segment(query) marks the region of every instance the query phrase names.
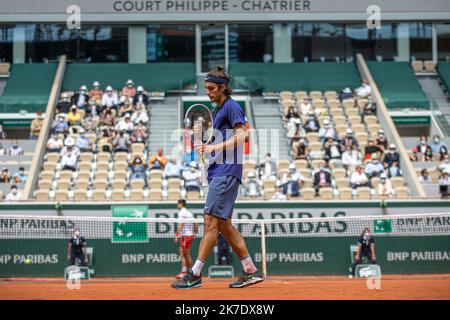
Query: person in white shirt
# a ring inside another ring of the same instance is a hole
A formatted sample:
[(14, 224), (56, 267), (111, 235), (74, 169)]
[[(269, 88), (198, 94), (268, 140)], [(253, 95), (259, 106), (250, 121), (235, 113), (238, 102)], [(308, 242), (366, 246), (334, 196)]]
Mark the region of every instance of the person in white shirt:
[(115, 127), (115, 130), (120, 132), (121, 131), (125, 131), (131, 134), (134, 127), (132, 120), (131, 122), (131, 117), (129, 113), (127, 113), (124, 118), (125, 119), (120, 120)]
[(256, 178), (256, 176), (254, 172), (253, 171), (249, 171), (247, 175), (248, 179), (243, 185), (244, 195), (244, 196), (249, 198), (254, 199), (261, 196), (262, 192), (261, 191), (261, 186), (259, 182)]
[(337, 134), (334, 128), (330, 125), (330, 121), (327, 119), (326, 118), (323, 122), (323, 128), (322, 126), (319, 130), (319, 137), (322, 143), (323, 143), (325, 139), (331, 138), (334, 140), (338, 139), (337, 138)]
[(350, 181), (352, 188), (355, 189), (359, 187), (365, 187), (369, 185), (369, 181), (366, 175), (363, 171), (361, 166), (359, 164), (356, 168), (356, 171), (352, 173)]
[(287, 129), (286, 137), (290, 139), (292, 139), (295, 135), (297, 127), (297, 121), (300, 125), (301, 122), (300, 119), (296, 118), (290, 118), (286, 125), (286, 131)]
[(389, 179), (388, 180), (386, 176), (383, 172), (380, 177), (380, 183), (379, 183), (377, 191), (378, 197), (383, 198), (388, 198), (393, 196), (394, 192), (392, 185)]
[(370, 178), (377, 176), (379, 176), (384, 172), (384, 168), (383, 164), (379, 161), (378, 154), (374, 152), (371, 156), (372, 161), (368, 162), (366, 165), (365, 171), (366, 175)]
[(422, 169), (421, 172), (421, 174), (418, 179), (420, 184), (431, 184), (432, 182), (432, 178), (430, 177), (428, 172), (427, 169)]
[(312, 109), (312, 105), (311, 104), (307, 98), (305, 98), (301, 104), (300, 103), (298, 113), (304, 116), (308, 116)]
[(62, 170), (69, 170), (76, 171), (76, 166), (78, 159), (75, 153), (73, 152), (68, 152), (62, 157), (61, 162)]
[(136, 109), (133, 113), (131, 117), (131, 122), (135, 124), (137, 124), (141, 122), (145, 124), (149, 121), (149, 118), (147, 112), (143, 107), (143, 103), (139, 103), (136, 105)]
[(441, 194), (441, 197), (446, 199), (447, 197), (448, 199), (449, 189), (448, 191), (450, 184), (449, 173), (448, 171), (444, 171), (438, 181), (439, 186), (439, 190)]
[(10, 148), (9, 149), (9, 155), (12, 156), (16, 156), (23, 155), (23, 148), (21, 148), (18, 144), (17, 140), (13, 140)]
[(177, 279), (184, 277), (186, 275), (187, 269), (192, 267), (192, 259), (190, 249), (196, 233), (197, 233), (198, 225), (192, 222), (186, 221), (187, 220), (195, 219), (192, 213), (186, 209), (186, 200), (182, 199), (177, 201), (178, 217), (180, 223), (176, 231), (174, 241), (176, 243), (180, 242), (180, 253), (182, 265), (181, 273), (176, 276)]
[(267, 153), (265, 161), (261, 164), (260, 175), (261, 180), (267, 180), (265, 179), (275, 180), (276, 178), (276, 174), (277, 170), (276, 169), (276, 165), (275, 161), (271, 158), (271, 154)]
[(441, 163), (438, 168), (441, 172), (447, 171), (450, 172), (450, 165), (449, 156), (450, 155), (446, 154), (443, 159)]
[(364, 81), (363, 79), (361, 86), (355, 89), (355, 94), (360, 98), (366, 98), (371, 95), (372, 91), (371, 87), (370, 86), (365, 79)]
[(64, 145), (63, 139), (61, 138), (56, 134), (52, 134), (52, 135), (48, 141), (46, 146), (48, 152), (60, 152)]
[(352, 171), (356, 166), (361, 165), (361, 160), (358, 152), (353, 146), (347, 145), (346, 149), (342, 155), (342, 163), (345, 169)]
[(186, 171), (183, 172), (183, 177), (185, 181), (185, 187), (187, 192), (192, 191), (190, 190), (196, 191), (200, 191), (200, 173), (198, 169), (197, 171), (197, 163), (193, 161), (190, 164), (190, 170)]
[(117, 107), (118, 103), (118, 98), (117, 93), (113, 92), (113, 90), (111, 86), (107, 86), (105, 92), (102, 97), (102, 106), (105, 107)]
[(164, 175), (166, 179), (173, 178), (180, 178), (181, 168), (181, 166), (177, 163), (177, 159), (176, 157), (172, 157), (169, 162), (164, 169)]
[(74, 139), (71, 137), (70, 137), (65, 140), (65, 147), (61, 150), (60, 154), (62, 158), (66, 153), (74, 153), (76, 156), (77, 158), (80, 154), (80, 151), (78, 147), (74, 145), (76, 144), (75, 139)]
[(16, 185), (12, 185), (10, 189), (10, 192), (6, 195), (5, 200), (6, 201), (20, 201), (22, 196), (21, 192), (18, 191)]

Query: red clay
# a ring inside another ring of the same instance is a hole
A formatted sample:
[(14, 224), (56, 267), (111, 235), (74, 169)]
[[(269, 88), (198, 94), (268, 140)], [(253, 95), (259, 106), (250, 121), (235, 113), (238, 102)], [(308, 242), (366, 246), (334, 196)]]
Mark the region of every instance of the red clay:
[(363, 299), (435, 299), (450, 300), (450, 278), (394, 279), (381, 279), (381, 290), (368, 290), (365, 280), (357, 279), (332, 279), (324, 280), (320, 278), (308, 279), (269, 279), (257, 285), (242, 289), (228, 289), (229, 280), (218, 280), (204, 279), (202, 288), (187, 290), (176, 290), (169, 287), (172, 279), (156, 278), (158, 279), (134, 280), (130, 279), (118, 280), (111, 280), (93, 279), (82, 282), (80, 290), (70, 290), (66, 287), (66, 283), (60, 280), (38, 281), (22, 280), (0, 281), (0, 300), (53, 300), (78, 299), (95, 300), (99, 299), (112, 300), (154, 299), (171, 300), (231, 300), (248, 299), (257, 300), (278, 299), (295, 300), (338, 299), (346, 300)]

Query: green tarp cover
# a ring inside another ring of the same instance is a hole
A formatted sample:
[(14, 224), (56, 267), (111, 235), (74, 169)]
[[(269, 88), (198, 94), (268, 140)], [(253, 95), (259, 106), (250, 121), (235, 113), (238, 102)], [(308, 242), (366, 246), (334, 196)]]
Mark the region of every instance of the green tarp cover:
[(348, 86), (354, 88), (360, 86), (360, 80), (358, 72), (354, 63), (272, 63), (268, 64), (260, 63), (230, 63), (230, 72), (234, 80), (233, 87), (263, 92), (272, 91), (284, 91), (282, 90), (295, 91), (301, 90), (308, 91), (318, 90), (322, 91), (331, 90), (339, 91)]
[(439, 62), (437, 66), (437, 69), (444, 85), (447, 91), (447, 93), (450, 93), (450, 62)]
[(128, 79), (132, 79), (136, 85), (142, 85), (146, 91), (162, 91), (182, 89), (188, 84), (196, 83), (195, 66), (193, 63), (166, 63), (144, 64), (108, 63), (101, 63), (79, 64), (68, 64), (66, 71), (62, 87), (62, 91), (78, 91), (81, 85), (86, 85), (90, 89), (94, 81), (99, 81), (103, 90), (108, 84), (117, 90), (122, 89)]
[(21, 110), (26, 110), (29, 112), (45, 111), (53, 82), (57, 68), (57, 64), (13, 64), (11, 68), (10, 78), (8, 80), (3, 94), (0, 98), (0, 112), (5, 113), (17, 113)]
[(379, 62), (369, 61), (367, 63), (374, 80), (377, 84), (385, 103), (388, 108), (407, 108), (428, 109), (430, 108), (429, 103), (415, 75), (411, 66), (408, 62)]

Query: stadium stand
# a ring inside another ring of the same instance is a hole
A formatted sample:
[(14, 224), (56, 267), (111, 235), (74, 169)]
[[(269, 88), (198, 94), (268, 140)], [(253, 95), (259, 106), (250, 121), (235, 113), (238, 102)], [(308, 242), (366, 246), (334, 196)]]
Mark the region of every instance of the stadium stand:
[(430, 109), (429, 103), (418, 81), (410, 64), (406, 62), (382, 62), (368, 61), (367, 64), (381, 92), (386, 105), (390, 109), (400, 109), (404, 108), (419, 109)]

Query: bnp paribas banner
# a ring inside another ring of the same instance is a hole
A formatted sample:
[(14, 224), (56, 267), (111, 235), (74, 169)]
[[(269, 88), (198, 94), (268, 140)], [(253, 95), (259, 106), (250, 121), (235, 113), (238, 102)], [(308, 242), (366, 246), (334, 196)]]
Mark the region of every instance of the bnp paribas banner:
[[(113, 219), (59, 218), (30, 218), (0, 217), (0, 277), (63, 277), (67, 261), (67, 244), (75, 227), (79, 227), (86, 240), (91, 257), (92, 277), (172, 276), (180, 270), (179, 247), (173, 242), (174, 233), (178, 224), (174, 222), (157, 221), (146, 219), (147, 206), (121, 206), (112, 208)], [(401, 218), (389, 217), (376, 217), (361, 219), (344, 217), (333, 219), (265, 222), (266, 255), (268, 275), (287, 275), (291, 276), (314, 275), (345, 275), (352, 261), (357, 240), (365, 226), (370, 228), (374, 236), (376, 255), (383, 274), (419, 274), (450, 273), (450, 214)], [(262, 223), (247, 222), (235, 224), (245, 237), (252, 256), (257, 264), (261, 264)], [(195, 258), (202, 232), (201, 227), (192, 247), (192, 254)], [(218, 261), (214, 253), (207, 262), (207, 267)], [(233, 266), (240, 271), (240, 261), (234, 256)]]

